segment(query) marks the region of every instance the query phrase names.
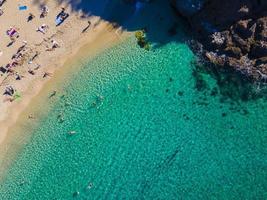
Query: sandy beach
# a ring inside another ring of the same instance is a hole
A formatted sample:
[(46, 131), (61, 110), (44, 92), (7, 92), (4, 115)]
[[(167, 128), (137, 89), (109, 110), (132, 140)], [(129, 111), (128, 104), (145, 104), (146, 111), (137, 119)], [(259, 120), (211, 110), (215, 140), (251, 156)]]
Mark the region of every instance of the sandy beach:
[[(7, 134), (10, 127), (14, 127), (21, 113), (30, 105), (33, 98), (38, 95), (46, 83), (60, 75), (59, 73), (54, 73), (59, 69), (64, 70), (64, 66), (70, 61), (77, 59), (82, 54), (94, 54), (122, 40), (127, 33), (123, 33), (120, 29), (116, 29), (110, 24), (102, 20), (96, 16), (86, 16), (80, 11), (73, 11), (71, 7), (67, 5), (60, 5), (53, 1), (46, 1), (45, 4), (48, 8), (48, 12), (45, 17), (40, 17), (41, 12), (41, 8), (39, 4), (33, 3), (35, 1), (20, 1), (10, 0), (5, 2), (1, 8), (4, 12), (0, 18), (0, 33), (1, 37), (0, 50), (0, 67), (7, 72), (0, 72), (0, 89), (1, 93), (0, 102), (0, 143), (4, 142)], [(60, 26), (56, 26), (55, 21), (56, 16), (62, 11), (70, 15)], [(13, 38), (6, 33), (9, 29), (14, 29), (18, 37)], [(4, 94), (8, 88), (12, 88), (12, 94)], [(29, 13), (32, 13), (34, 17), (29, 20)], [(38, 27), (42, 29), (37, 31)], [(42, 27), (45, 27), (43, 32)]]

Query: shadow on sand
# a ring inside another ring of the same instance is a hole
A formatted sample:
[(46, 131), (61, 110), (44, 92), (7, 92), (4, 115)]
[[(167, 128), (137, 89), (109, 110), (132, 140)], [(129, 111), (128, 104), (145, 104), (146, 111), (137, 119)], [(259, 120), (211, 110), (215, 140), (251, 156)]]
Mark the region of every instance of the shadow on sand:
[[(99, 16), (100, 18), (109, 22), (116, 26), (120, 27), (124, 30), (131, 31), (137, 31), (142, 29), (146, 30), (146, 37), (149, 43), (153, 44), (153, 48), (156, 48), (172, 42), (182, 43), (186, 43), (192, 39), (193, 39), (193, 34), (185, 21), (176, 15), (168, 0), (149, 0), (151, 1), (143, 0), (56, 0), (59, 4), (63, 4), (67, 3), (71, 5), (74, 12), (81, 12), (87, 15)], [(197, 64), (195, 63), (193, 67), (193, 77), (196, 82), (196, 88), (198, 91), (204, 89), (206, 82), (201, 78), (203, 74), (210, 74), (217, 82), (219, 93), (222, 99), (231, 99), (235, 101), (245, 101), (252, 100), (266, 96), (259, 92), (259, 87), (252, 84), (245, 80), (233, 71), (224, 71), (220, 70), (214, 66), (210, 67), (203, 63)], [(37, 4), (42, 5), (43, 0), (33, 0)]]
[[(187, 29), (183, 21), (178, 18), (173, 11), (169, 3), (166, 2), (166, 0), (153, 0), (149, 2), (142, 1), (132, 0), (56, 0), (60, 4), (67, 3), (71, 5), (73, 11), (82, 11), (86, 15), (98, 16), (102, 19), (108, 21), (116, 26), (120, 27), (124, 30), (131, 31), (137, 31), (145, 28), (147, 39), (155, 46), (160, 46), (168, 43), (173, 41), (177, 42), (182, 43), (186, 41), (190, 38), (190, 33)], [(43, 0), (34, 0), (35, 3), (42, 5)]]

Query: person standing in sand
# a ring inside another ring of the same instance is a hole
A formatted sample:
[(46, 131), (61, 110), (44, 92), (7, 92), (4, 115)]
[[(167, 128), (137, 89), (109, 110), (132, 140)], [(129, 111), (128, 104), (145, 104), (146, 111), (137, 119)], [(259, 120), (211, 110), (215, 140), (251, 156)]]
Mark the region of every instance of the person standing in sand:
[(43, 76), (43, 78), (45, 78), (52, 75), (52, 73), (46, 72), (45, 72)]
[(35, 16), (31, 13), (29, 13), (29, 15), (27, 19), (27, 22), (29, 22), (35, 18)]
[(88, 19), (88, 24), (82, 31), (82, 33), (84, 33), (89, 29), (91, 25), (91, 21), (89, 20)]

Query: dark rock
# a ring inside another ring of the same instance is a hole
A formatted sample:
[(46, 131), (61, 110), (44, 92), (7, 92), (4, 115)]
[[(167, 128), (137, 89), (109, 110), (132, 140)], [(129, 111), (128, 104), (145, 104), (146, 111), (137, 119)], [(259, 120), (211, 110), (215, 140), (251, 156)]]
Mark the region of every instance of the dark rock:
[[(265, 76), (265, 71), (267, 72), (266, 60), (267, 54), (267, 0), (223, 0), (225, 1), (217, 0), (172, 0), (172, 4), (176, 9), (177, 13), (185, 18), (191, 26), (193, 30), (197, 33), (196, 38), (203, 48), (201, 48), (201, 52), (208, 61), (216, 65), (227, 68), (229, 67), (250, 80), (267, 80), (267, 76)], [(260, 67), (261, 74), (258, 72)]]
[(249, 52), (250, 50), (250, 43), (249, 43), (245, 40), (241, 38), (238, 34), (234, 33), (232, 36), (233, 41), (236, 45), (236, 46), (240, 47), (240, 48), (244, 53), (245, 54)]
[(241, 20), (234, 25), (233, 27), (233, 31), (237, 33), (241, 38), (246, 39), (252, 37), (253, 33), (254, 34), (256, 26), (256, 22), (252, 27), (249, 27), (249, 22), (253, 21), (250, 19), (247, 20)]
[(238, 47), (228, 47), (224, 49), (224, 53), (225, 52), (227, 56), (237, 58), (241, 58), (242, 54), (242, 52), (240, 48)]
[(263, 64), (267, 64), (267, 56), (259, 58), (258, 58), (256, 62), (257, 67), (258, 66)]
[(251, 57), (256, 58), (266, 57), (267, 55), (267, 42), (266, 42), (263, 41), (259, 42), (255, 44), (254, 43), (251, 49), (251, 54), (250, 52)]
[(224, 65), (226, 61), (224, 56), (220, 56), (216, 53), (212, 52), (206, 52), (205, 55), (206, 57), (211, 63), (222, 66)]
[(267, 17), (263, 17), (263, 18), (258, 19), (256, 23), (257, 23), (256, 30), (255, 38), (260, 41), (260, 40), (265, 41), (267, 41)]

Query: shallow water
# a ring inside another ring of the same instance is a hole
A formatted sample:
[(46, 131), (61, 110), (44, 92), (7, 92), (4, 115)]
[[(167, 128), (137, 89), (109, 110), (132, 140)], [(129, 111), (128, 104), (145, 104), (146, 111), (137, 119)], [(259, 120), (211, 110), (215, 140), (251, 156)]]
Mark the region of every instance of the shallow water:
[[(182, 30), (173, 38), (168, 38), (160, 31), (153, 34), (154, 38), (162, 38), (163, 45), (156, 45), (150, 52), (139, 48), (134, 37), (102, 53), (94, 59), (83, 61), (82, 68), (71, 76), (70, 80), (63, 83), (59, 93), (51, 99), (47, 98), (50, 103), (51, 111), (42, 117), (38, 126), (30, 127), (26, 132), (33, 132), (32, 136), (22, 148), (8, 171), (4, 180), (0, 185), (0, 199), (10, 200), (85, 199), (267, 199), (267, 157), (266, 153), (267, 135), (267, 101), (263, 98), (247, 101), (228, 99), (219, 92), (223, 90), (210, 75), (202, 72), (196, 76), (194, 62), (195, 58), (188, 46), (181, 41), (187, 39)], [(71, 130), (76, 131), (74, 135), (67, 134)]]

